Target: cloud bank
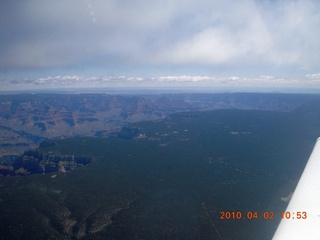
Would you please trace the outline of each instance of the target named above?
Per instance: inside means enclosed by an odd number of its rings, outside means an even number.
[[[319,51],[320,47],[319,34],[320,16],[318,12],[320,2],[315,0],[287,0],[273,1],[269,0],[219,1],[205,0],[201,1],[181,0],[167,0],[159,1],[139,0],[135,1],[123,0],[66,0],[29,0],[25,1],[1,1],[1,25],[0,29],[2,33],[1,48],[0,69],[18,69],[64,67],[75,67],[91,65],[150,65],[237,65],[244,66],[271,65],[287,65],[303,68],[319,67],[320,57]]]
[[[117,87],[125,88],[129,89],[133,87],[142,89],[146,88],[163,89],[173,87],[182,91],[199,91],[206,92],[229,91],[263,91],[267,92],[274,91],[314,92],[315,93],[320,93],[319,82],[320,84],[320,73],[316,73],[314,74],[307,74],[304,79],[291,79],[289,80],[268,75],[264,75],[256,77],[243,77],[233,76],[227,77],[201,76],[182,75],[170,76],[146,77],[109,76],[99,77],[87,77],[75,75],[73,76],[54,76],[31,79],[23,78],[25,79],[12,80],[8,86],[8,90],[14,90],[21,89],[30,90],[53,89],[89,89],[87,88],[103,90],[105,89]]]

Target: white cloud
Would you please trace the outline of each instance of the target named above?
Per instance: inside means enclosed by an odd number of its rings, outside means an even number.
[[[188,76],[182,75],[184,76],[163,76],[156,78],[152,78],[153,81],[160,82],[206,82],[215,79],[215,77],[201,76]]]
[[[30,89],[28,90],[45,89],[88,89],[93,88],[102,90],[111,87],[129,87],[142,88],[146,87],[154,89],[160,88],[164,89],[173,87],[173,88],[182,90],[195,91],[199,90],[208,92],[213,91],[288,91],[294,91],[301,92],[305,91],[314,92],[320,92],[320,73],[308,74],[305,78],[299,79],[290,79],[280,78],[268,75],[264,75],[256,77],[245,77],[237,76],[225,77],[193,75],[169,75],[153,77],[129,76],[104,76],[100,77],[94,76],[66,75],[61,75],[31,79],[25,78],[14,80],[3,86],[2,91],[9,90]]]
[[[32,83],[38,85],[52,85],[50,86],[57,85],[72,85],[76,84],[85,80],[83,77],[77,76],[56,76],[54,77],[50,76],[48,77],[35,79]]]
[[[259,78],[266,79],[274,79],[274,76],[268,75],[262,75],[258,77],[261,77]]]
[[[180,40],[169,46],[168,50],[160,54],[164,62],[171,62],[175,64],[202,64],[213,65],[217,64],[224,65],[249,65],[253,66],[262,65],[273,65],[277,66],[292,65],[302,68],[317,66],[320,59],[320,54],[315,50],[320,48],[320,42],[317,40],[320,34],[316,33],[318,27],[320,23],[320,15],[314,10],[320,5],[315,1],[274,1],[269,5],[263,5],[258,2],[250,1],[225,1],[225,8],[228,12],[218,12],[222,9],[214,9],[209,7],[212,15],[217,17],[211,21],[207,21],[203,28],[187,37]]]
[[[235,46],[232,42],[228,41],[227,33],[222,30],[218,29],[211,29],[209,28],[192,37],[182,42],[178,43],[167,51],[166,51],[162,57],[164,62],[171,62],[175,64],[218,64],[225,63],[231,60],[237,56],[238,52]]]
[[[209,8],[211,11],[207,13],[210,20],[205,22],[205,26],[195,33],[177,42],[170,48],[166,52],[161,54],[163,61],[171,61],[177,64],[189,63],[204,64],[235,64],[252,63],[259,59],[259,62],[266,62],[275,61],[272,51],[273,43],[272,35],[269,31],[256,5],[251,1],[234,2],[227,1],[224,7],[227,12],[223,12],[221,8]],[[216,17],[210,19],[210,14]]]
[[[311,74],[307,74],[306,77],[305,75],[306,79],[316,80],[320,80],[320,73],[315,73]]]

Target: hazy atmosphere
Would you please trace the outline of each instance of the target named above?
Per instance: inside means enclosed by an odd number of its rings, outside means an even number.
[[[256,89],[287,91],[307,91],[320,92],[320,59],[319,48],[320,2],[316,0],[258,0],[230,1],[204,0],[200,1],[182,0],[170,0],[157,1],[139,0],[135,1],[123,0],[58,0],[54,1],[42,0],[11,1],[5,0],[0,3],[0,26],[1,36],[0,78],[1,90],[26,90],[54,88],[78,88],[125,87],[132,86],[157,88],[162,87],[200,87],[225,90],[252,91]]]

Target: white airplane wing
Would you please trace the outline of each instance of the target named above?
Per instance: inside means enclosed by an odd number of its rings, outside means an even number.
[[[314,148],[299,181],[285,212],[280,215],[282,215],[282,219],[273,237],[273,240],[302,240],[300,239],[313,240],[320,240],[320,138],[318,138]]]

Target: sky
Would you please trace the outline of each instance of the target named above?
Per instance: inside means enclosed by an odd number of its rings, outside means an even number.
[[[263,89],[273,91],[310,91],[320,93],[320,1],[315,0],[172,0],[12,0],[1,0],[0,5],[0,86],[2,91],[18,90],[92,88],[124,87],[181,88],[232,91],[251,91]]]

